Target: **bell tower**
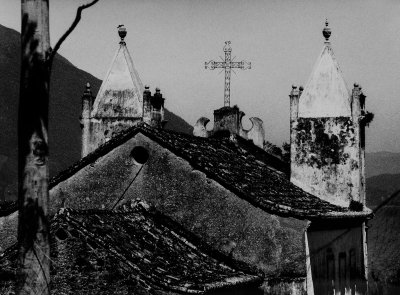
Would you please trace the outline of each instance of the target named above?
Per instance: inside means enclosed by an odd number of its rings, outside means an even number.
[[[334,204],[347,207],[352,204],[360,204],[365,205],[365,127],[372,119],[372,114],[365,112],[365,98],[358,84],[354,84],[353,91],[349,91],[332,49],[330,41],[331,31],[326,20],[323,34],[325,41],[322,51],[318,58],[311,75],[304,89],[293,86],[290,95],[290,105],[291,181],[306,191],[322,199]]]
[[[142,121],[143,115],[143,86],[137,71],[134,66],[133,61],[129,53],[125,42],[125,38],[127,34],[126,28],[121,24],[118,28],[118,32],[120,39],[119,46],[113,59],[110,67],[106,75],[95,99],[91,97],[90,88],[86,90],[83,98],[82,107],[82,157],[93,151],[120,132]]]

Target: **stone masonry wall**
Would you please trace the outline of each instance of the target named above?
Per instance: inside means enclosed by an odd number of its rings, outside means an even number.
[[[103,118],[97,119],[92,117],[89,122],[88,133],[83,135],[88,137],[87,140],[83,140],[83,144],[87,144],[87,147],[84,149],[88,152],[82,156],[84,156],[98,148],[102,144],[106,142],[110,139],[115,135],[126,129],[135,125],[142,119],[140,118],[136,119],[120,118]]]

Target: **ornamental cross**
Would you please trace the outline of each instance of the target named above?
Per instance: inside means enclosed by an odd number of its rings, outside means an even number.
[[[224,101],[224,106],[230,106],[230,86],[231,70],[236,68],[245,70],[247,69],[251,69],[251,63],[244,61],[238,62],[234,62],[235,56],[231,61],[231,54],[232,48],[230,47],[231,41],[226,41],[223,49],[225,53],[225,61],[221,57],[222,62],[216,62],[212,60],[208,62],[205,62],[205,69],[209,69],[213,70],[216,68],[220,68],[225,69],[225,78]]]

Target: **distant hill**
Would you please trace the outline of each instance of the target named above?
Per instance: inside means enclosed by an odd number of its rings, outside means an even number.
[[[380,204],[390,196],[395,191],[400,189],[400,174],[383,174],[367,178],[367,204],[369,208],[374,208]]]
[[[366,182],[367,192],[367,206],[373,209],[385,200],[394,192],[400,189],[400,153],[380,152],[375,153],[370,153],[366,155],[366,166],[367,178]]]
[[[377,152],[373,153],[366,153],[366,177],[370,177],[382,174],[400,174],[400,153],[382,152]]]
[[[86,72],[77,68],[64,57],[57,55],[54,61],[51,78],[50,93],[49,120],[50,175],[53,175],[80,159],[81,143],[81,131],[79,123],[79,118],[81,111],[81,98],[84,90],[84,86],[88,81],[91,85],[93,93],[97,93],[101,84],[100,80]],[[16,193],[17,161],[17,112],[19,95],[20,65],[20,34],[16,31],[0,25],[0,129],[0,200],[14,198]],[[165,117],[168,122],[165,128],[187,133],[192,133],[192,127],[180,117],[166,110]]]

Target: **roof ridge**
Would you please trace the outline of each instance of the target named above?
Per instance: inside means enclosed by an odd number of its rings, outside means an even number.
[[[348,208],[334,205],[306,192],[292,183],[284,176],[273,169],[271,163],[272,155],[260,149],[246,145],[238,145],[228,140],[216,140],[191,136],[183,133],[151,127],[144,123],[140,123],[120,133],[91,153],[57,175],[50,180],[49,189],[53,188],[59,183],[69,178],[77,172],[120,145],[127,141],[139,132],[153,140],[173,153],[189,162],[194,168],[202,172],[234,194],[258,208],[270,213],[285,217],[289,216],[300,219],[305,219],[356,218],[369,217],[372,213],[366,210],[356,213]],[[241,186],[230,183],[221,173],[228,162],[216,165],[206,166],[188,151],[184,151],[182,146],[175,146],[175,141],[182,141],[181,145],[186,145],[187,141],[201,143],[209,143],[211,148],[222,151],[226,148],[236,156],[240,156],[237,163],[244,164],[252,171],[243,176],[253,178],[259,181],[263,181],[262,173],[269,172],[269,178],[265,178],[264,184],[255,192],[245,183]],[[288,187],[284,192],[278,192],[273,188],[267,191],[265,186],[282,183]],[[245,154],[239,155],[240,151],[231,151],[230,146],[234,146],[245,151],[256,159],[249,161]],[[302,206],[294,206],[289,199],[297,197],[306,201]],[[228,165],[226,169],[234,169]],[[255,150],[261,152],[255,154]],[[286,198],[281,199],[287,193]]]
[[[143,122],[138,122],[136,125],[122,131],[118,134],[106,142],[101,145],[95,150],[79,160],[50,179],[49,187],[50,189],[60,182],[66,179],[74,172],[78,171],[96,160],[100,157],[106,154],[117,146],[127,141],[139,131],[143,131],[147,135],[155,135],[160,134],[165,132],[175,134],[183,137],[202,142],[212,141],[215,142],[220,142],[221,139],[211,138],[207,138],[197,137],[181,132],[173,130],[152,127],[147,124]],[[258,147],[254,146],[256,148],[261,152],[265,153],[266,156],[276,157]],[[228,139],[223,139],[221,141],[229,143],[233,143]],[[246,147],[251,146],[246,143]]]

